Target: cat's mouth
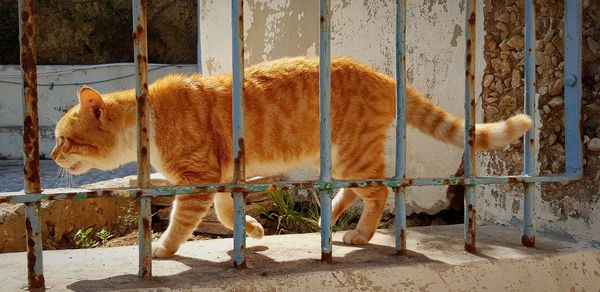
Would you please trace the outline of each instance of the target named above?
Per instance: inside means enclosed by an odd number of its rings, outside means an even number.
[[[74,173],[72,172],[77,172],[77,170],[81,168],[82,163],[83,162],[79,161],[69,167],[68,170],[69,172]]]

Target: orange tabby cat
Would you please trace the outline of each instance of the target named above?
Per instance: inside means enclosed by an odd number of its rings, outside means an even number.
[[[150,124],[150,158],[152,166],[174,184],[224,183],[232,181],[232,74],[209,76],[194,75],[168,75],[149,86]],[[316,168],[319,163],[319,81],[318,58],[299,57],[276,60],[247,68],[245,74],[246,167],[248,176],[276,174],[309,161]],[[331,96],[332,148],[333,177],[340,179],[383,178],[385,169],[384,150],[386,134],[395,121],[395,80],[349,58],[333,58],[331,70],[332,90]],[[68,112],[59,122],[56,128],[56,144],[51,157],[61,166],[73,174],[81,174],[92,168],[109,170],[136,159],[135,94],[133,89],[103,95],[88,87],[83,87],[78,94],[80,103]],[[408,124],[444,142],[459,146],[463,146],[464,124],[462,119],[450,115],[412,88],[407,88],[407,116]],[[152,249],[154,257],[167,257],[173,255],[188,238],[207,211],[213,198],[209,196],[178,196],[173,207],[169,227]],[[364,210],[355,230],[347,232],[342,240],[349,244],[366,244],[375,232],[384,209],[388,192],[387,188],[353,189],[347,188],[341,190],[333,200],[333,222],[360,196],[364,202]],[[499,147],[518,140],[532,125],[529,116],[520,114],[499,123],[477,124],[475,149],[480,150]],[[229,229],[233,226],[232,198],[229,193],[215,193],[214,197],[215,209],[220,221]],[[264,233],[262,226],[252,217],[246,215],[246,226],[249,237],[261,238]]]

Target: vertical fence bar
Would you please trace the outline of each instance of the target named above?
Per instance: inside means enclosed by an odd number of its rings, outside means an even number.
[[[22,79],[23,126],[24,176],[24,191],[29,194],[41,192],[39,163],[39,128],[38,109],[36,57],[35,42],[35,0],[18,0],[19,26],[20,56]],[[27,203],[25,209],[28,273],[28,289],[44,289],[45,283],[43,272],[43,259],[41,229],[39,213],[40,203]]]
[[[39,214],[40,208],[40,202],[33,203],[25,203],[25,219],[27,243],[28,280],[28,288],[31,290],[43,290],[45,287],[45,281],[43,273],[42,237],[41,228],[41,222]]]
[[[536,156],[535,146],[536,142],[535,135],[536,94],[535,81],[536,77],[535,64],[535,9],[533,0],[525,0],[525,7],[524,35],[525,41],[525,63],[524,67],[525,89],[524,95],[525,113],[533,118],[533,125],[525,135],[524,142],[524,174],[530,176],[534,175],[535,170]],[[535,199],[536,183],[524,183],[524,211],[523,228],[522,245],[529,247],[535,247]]]
[[[201,74],[202,74],[203,70],[202,69],[202,62],[201,41],[201,5],[202,0],[198,0],[196,1],[197,5],[197,11],[196,9],[197,17],[197,45],[196,49],[197,55],[197,63],[196,61],[197,68],[197,72]]]
[[[132,0],[133,14],[133,32],[136,81],[136,110],[137,114],[136,125],[138,142],[137,146],[138,188],[146,188],[150,186],[149,164],[149,140],[148,125],[149,121],[148,88],[147,71],[148,73],[147,34],[147,5],[146,0]],[[138,195],[140,202],[140,206],[138,226],[139,234],[138,238],[139,248],[139,268],[138,277],[147,278],[151,277],[152,262],[151,257],[151,198],[147,197],[142,197],[142,191]]]
[[[406,14],[406,0],[397,0],[396,3],[396,100],[396,159],[395,169],[396,167],[395,179],[401,179],[406,177],[406,170],[405,166],[406,156],[406,86],[405,53],[405,38],[406,24],[405,20]],[[405,187],[394,188],[395,196],[395,232],[395,246],[397,255],[406,255],[406,224]]]
[[[243,0],[232,0],[232,54],[233,76],[233,94],[232,98],[233,110],[233,146],[234,170],[233,179],[234,183],[243,183],[245,180],[245,154],[244,131],[244,71],[244,39],[243,16]],[[245,244],[246,238],[244,205],[244,194],[240,192],[233,193],[234,201],[234,266],[237,268],[246,268],[245,256],[246,254]]]
[[[331,181],[331,124],[330,118],[331,106],[331,63],[330,40],[330,26],[331,22],[330,5],[330,0],[320,0],[320,37],[319,66],[320,126],[320,181]],[[332,238],[331,215],[331,205],[330,190],[319,190],[321,213],[321,260],[327,262],[331,262],[332,258]]]
[[[564,72],[565,120],[565,133],[566,173],[582,175],[582,156],[581,133],[580,125],[581,119],[581,106],[582,90],[581,77],[582,59],[581,54],[582,32],[582,0],[574,0],[572,1],[565,1],[564,26]]]
[[[466,55],[465,69],[466,73],[465,84],[465,134],[464,165],[466,177],[472,177],[476,175],[475,166],[475,153],[473,148],[475,144],[475,86],[474,82],[475,76],[475,46],[476,4],[476,0],[467,0],[466,3],[465,25]],[[465,212],[464,216],[465,232],[465,250],[472,252],[476,251],[476,185],[467,185],[465,188]]]

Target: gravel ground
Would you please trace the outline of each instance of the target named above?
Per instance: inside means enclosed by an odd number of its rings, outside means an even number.
[[[46,188],[75,187],[100,181],[103,181],[135,174],[137,170],[135,163],[128,164],[120,168],[110,171],[103,171],[93,170],[82,175],[72,176],[68,179],[64,174],[60,174],[58,166],[51,160],[40,160],[42,188]],[[23,161],[19,160],[0,160],[0,192],[11,192],[23,190]]]

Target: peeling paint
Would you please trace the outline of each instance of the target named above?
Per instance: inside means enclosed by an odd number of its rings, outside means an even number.
[[[457,45],[457,41],[458,37],[463,35],[463,32],[461,26],[457,24],[455,24],[454,29],[452,40],[451,39],[450,44],[452,47],[456,47]]]

